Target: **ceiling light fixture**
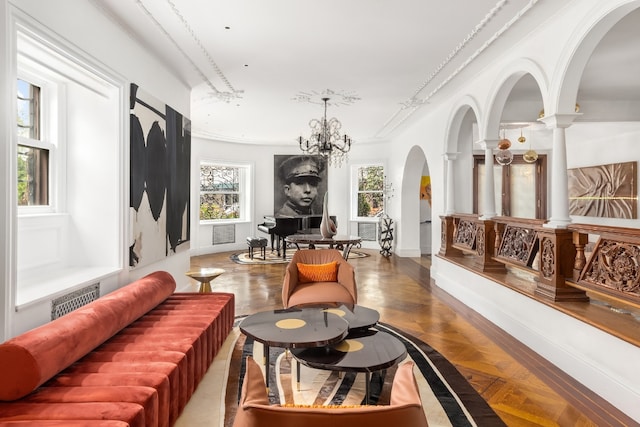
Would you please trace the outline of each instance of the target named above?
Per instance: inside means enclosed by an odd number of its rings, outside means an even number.
[[[497,147],[499,151],[495,156],[496,162],[501,165],[504,166],[511,164],[513,160],[513,153],[509,149],[511,146],[511,142],[505,135],[505,131],[506,130],[502,129],[503,134],[501,139],[499,141]]]
[[[324,115],[320,120],[316,119],[312,119],[309,123],[311,130],[311,135],[309,139],[304,139],[301,135],[298,139],[300,149],[305,153],[313,155],[320,155],[328,160],[329,165],[340,167],[346,158],[351,146],[351,138],[345,134],[341,136],[340,131],[342,124],[335,117],[327,120],[327,103],[330,98],[323,96],[324,108]]]
[[[532,148],[531,144],[531,140],[529,138],[529,150],[524,153],[523,156],[523,160],[527,163],[535,163],[538,159],[538,153]]]

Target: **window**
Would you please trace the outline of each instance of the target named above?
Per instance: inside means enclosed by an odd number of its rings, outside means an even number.
[[[17,184],[18,206],[49,206],[49,164],[50,158],[49,154],[52,147],[40,138],[42,125],[41,120],[41,88],[25,80],[17,79],[17,133],[18,137],[17,162],[18,180]]]
[[[15,225],[16,245],[14,304],[16,312],[43,302],[50,296],[111,275],[122,269],[124,244],[121,195],[123,162],[122,151],[125,122],[124,81],[104,66],[59,40],[36,30],[32,22],[22,22],[14,16],[15,42],[12,65],[15,69],[13,112],[11,118],[13,128],[12,141],[17,154],[11,160],[12,185],[16,185],[17,220]]]
[[[200,167],[200,204],[199,217],[201,221],[214,220],[212,221],[243,220],[249,217],[247,210],[248,190],[248,166],[202,163]]]
[[[357,183],[357,204],[356,217],[363,218],[375,217],[379,216],[383,213],[385,208],[384,204],[385,196],[384,192],[385,184],[384,167],[380,165],[368,165],[357,167],[356,177]]]

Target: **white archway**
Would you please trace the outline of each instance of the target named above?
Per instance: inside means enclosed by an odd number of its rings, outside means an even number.
[[[420,245],[420,202],[419,197],[420,185],[420,181],[425,164],[428,164],[424,151],[420,146],[414,145],[409,151],[405,161],[402,178],[402,186],[400,193],[402,220],[398,227],[397,233],[398,237],[398,255],[406,257],[417,257],[421,256]]]
[[[598,13],[594,12],[589,14],[588,18],[578,26],[579,30],[565,44],[574,49],[561,57],[567,62],[558,65],[559,72],[555,74],[556,78],[551,81],[549,97],[550,103],[548,110],[549,114],[574,114],[577,96],[583,72],[592,54],[600,42],[611,29],[625,16],[634,10],[640,7],[640,0],[626,2],[621,5],[613,6],[607,2],[601,2],[602,12]]]
[[[487,99],[487,104],[485,110],[487,113],[482,119],[480,138],[481,140],[490,139],[495,139],[499,137],[500,123],[506,103],[513,89],[521,78],[528,74],[531,75],[537,84],[542,98],[543,106],[546,107],[548,96],[548,78],[540,66],[532,60],[527,58],[521,58],[509,64],[497,78],[490,95]]]

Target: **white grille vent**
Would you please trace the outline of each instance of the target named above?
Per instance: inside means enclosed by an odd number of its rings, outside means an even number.
[[[96,283],[57,298],[51,301],[51,320],[54,320],[79,308],[99,298],[100,296],[100,284]]]
[[[377,241],[377,223],[366,223],[358,223],[358,236],[362,238],[363,241]]]
[[[227,225],[223,225],[213,226],[213,231],[212,244],[214,245],[230,243],[235,243],[235,224],[229,224]]]

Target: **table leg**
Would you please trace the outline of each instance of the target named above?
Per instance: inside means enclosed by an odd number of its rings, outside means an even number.
[[[365,372],[366,379],[365,390],[365,405],[368,405],[369,403],[370,389],[371,373],[369,372]]]
[[[270,365],[269,349],[269,345],[265,344],[263,344],[263,360],[265,368],[265,382],[267,390],[269,390]]]
[[[346,260],[348,260],[349,255],[353,246],[353,244],[347,244],[344,246],[343,253],[343,258]]]
[[[199,290],[200,293],[208,293],[212,291],[210,283],[210,281],[206,281],[201,283]]]
[[[296,376],[297,384],[297,390],[300,391],[300,381],[301,373],[300,362],[293,358],[295,360],[296,366],[296,372],[297,378]]]

